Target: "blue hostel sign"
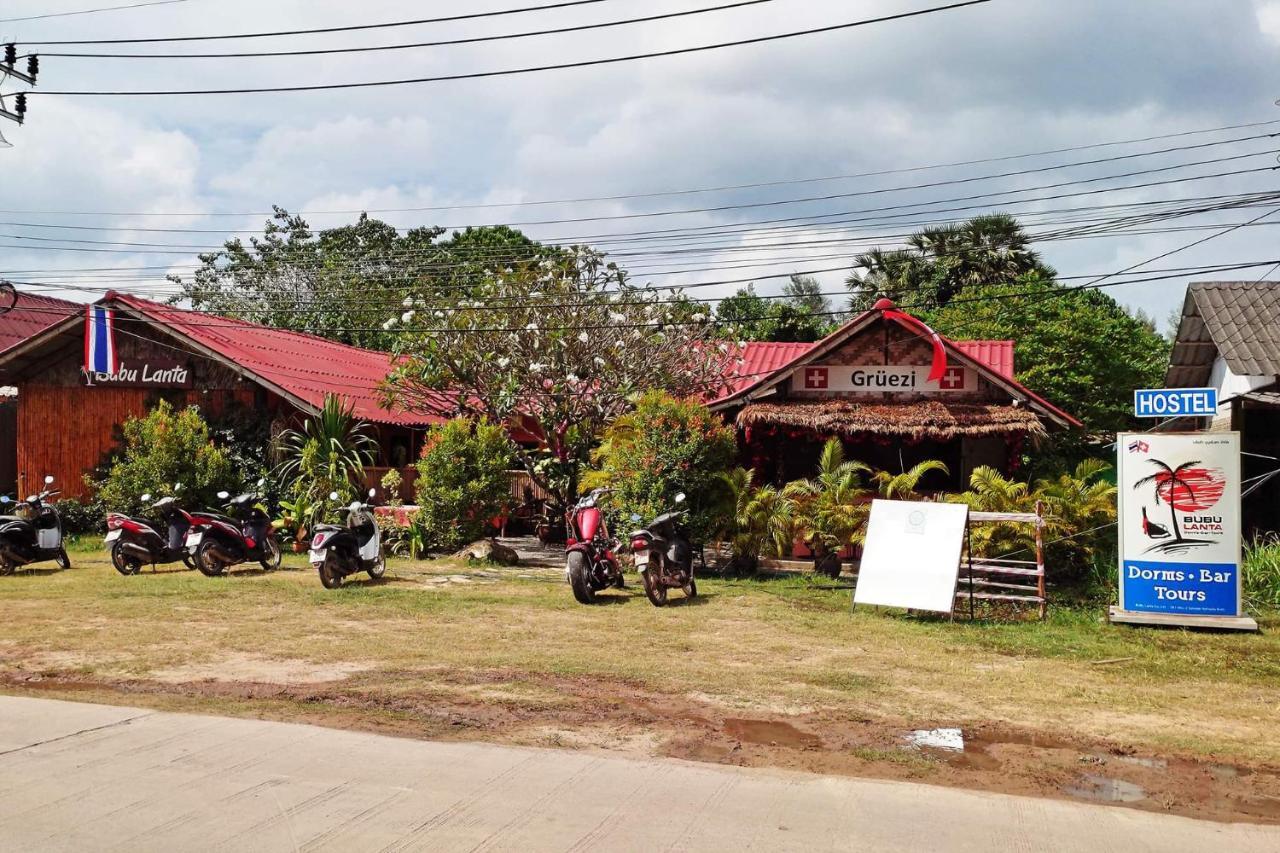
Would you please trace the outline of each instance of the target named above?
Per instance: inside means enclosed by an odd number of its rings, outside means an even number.
[[[1213,388],[1175,388],[1173,389],[1139,389],[1134,391],[1134,413],[1137,418],[1162,418],[1212,416],[1217,414],[1217,391]]]

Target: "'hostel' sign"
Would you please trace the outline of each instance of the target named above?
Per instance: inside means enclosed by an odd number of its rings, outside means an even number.
[[[190,388],[192,384],[190,367],[172,360],[156,359],[134,362],[120,361],[114,373],[82,370],[87,386],[162,388]]]
[[[1120,605],[1112,617],[1124,622],[1124,614],[1166,614],[1178,617],[1240,617],[1242,605],[1240,575],[1241,533],[1240,511],[1241,495],[1239,433],[1129,434],[1117,435],[1117,470],[1120,567]]]
[[[832,391],[877,394],[881,393],[924,394],[972,391],[976,386],[976,375],[973,370],[959,365],[948,366],[942,377],[936,381],[929,381],[930,365],[847,366],[837,365],[808,365],[795,370],[791,380],[792,391]]]

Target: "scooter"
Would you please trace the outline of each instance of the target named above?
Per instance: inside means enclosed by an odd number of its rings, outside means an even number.
[[[310,543],[309,560],[318,573],[323,586],[328,589],[338,589],[346,576],[365,571],[372,579],[380,579],[386,572],[386,560],[382,545],[382,534],[369,504],[355,501],[343,510],[347,513],[346,525],[320,524],[316,526]],[[338,492],[332,492],[329,497],[333,502],[339,499]],[[372,487],[367,494],[371,500],[377,492]]]
[[[687,510],[674,510],[657,516],[647,527],[632,532],[629,537],[636,568],[641,574],[646,596],[655,607],[666,606],[669,588],[681,588],[688,599],[697,596],[697,588],[693,568],[693,547],[680,522],[686,514]],[[677,505],[685,501],[685,493],[678,493],[675,498]],[[632,522],[641,520],[638,515],[632,515]]]
[[[193,557],[197,568],[204,576],[215,577],[224,574],[229,567],[248,561],[258,561],[266,571],[277,569],[281,563],[282,553],[269,517],[257,504],[260,496],[253,492],[247,492],[232,498],[226,490],[218,493],[219,498],[229,502],[229,515],[210,512],[192,513],[193,524],[185,540],[186,548]],[[265,481],[260,479],[257,484],[260,489]]]
[[[10,575],[20,566],[51,559],[63,570],[70,569],[71,564],[63,542],[64,534],[62,520],[56,508],[46,502],[61,492],[47,488],[55,480],[50,474],[44,478],[45,490],[16,503],[7,496],[0,496],[0,511],[8,512],[12,504],[14,514],[0,515],[0,575]]]
[[[573,508],[567,520],[566,575],[577,601],[584,604],[593,604],[597,592],[609,587],[623,588],[624,584],[623,572],[613,552],[618,543],[610,538],[604,518],[599,506],[599,501],[613,490],[599,487],[581,498]]]
[[[194,518],[180,507],[175,496],[165,496],[154,502],[151,506],[155,519],[110,512],[107,517],[107,534],[103,543],[109,548],[112,565],[121,574],[127,576],[139,573],[143,564],[158,565],[181,561],[188,569],[196,568],[195,558],[186,547],[185,540]],[[149,493],[141,496],[142,503],[150,501],[152,497]],[[174,484],[173,492],[178,492],[182,485]]]

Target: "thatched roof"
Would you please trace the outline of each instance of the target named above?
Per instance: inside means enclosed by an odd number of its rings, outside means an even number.
[[[899,436],[915,440],[949,440],[961,436],[981,436],[1044,432],[1044,427],[1038,416],[1027,408],[1008,405],[957,403],[934,401],[895,404],[865,403],[838,400],[808,403],[794,402],[784,404],[762,403],[746,405],[736,418],[739,428],[780,428],[801,429],[824,435],[852,436],[866,433]]]

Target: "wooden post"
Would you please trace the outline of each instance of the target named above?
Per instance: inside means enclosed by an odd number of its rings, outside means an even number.
[[[1040,599],[1040,619],[1044,620],[1047,615],[1047,602],[1043,540],[1043,501],[1037,501],[1035,510],[1037,518],[1035,529],[1035,538],[1036,560],[1038,576],[1037,580],[1038,592]]]

